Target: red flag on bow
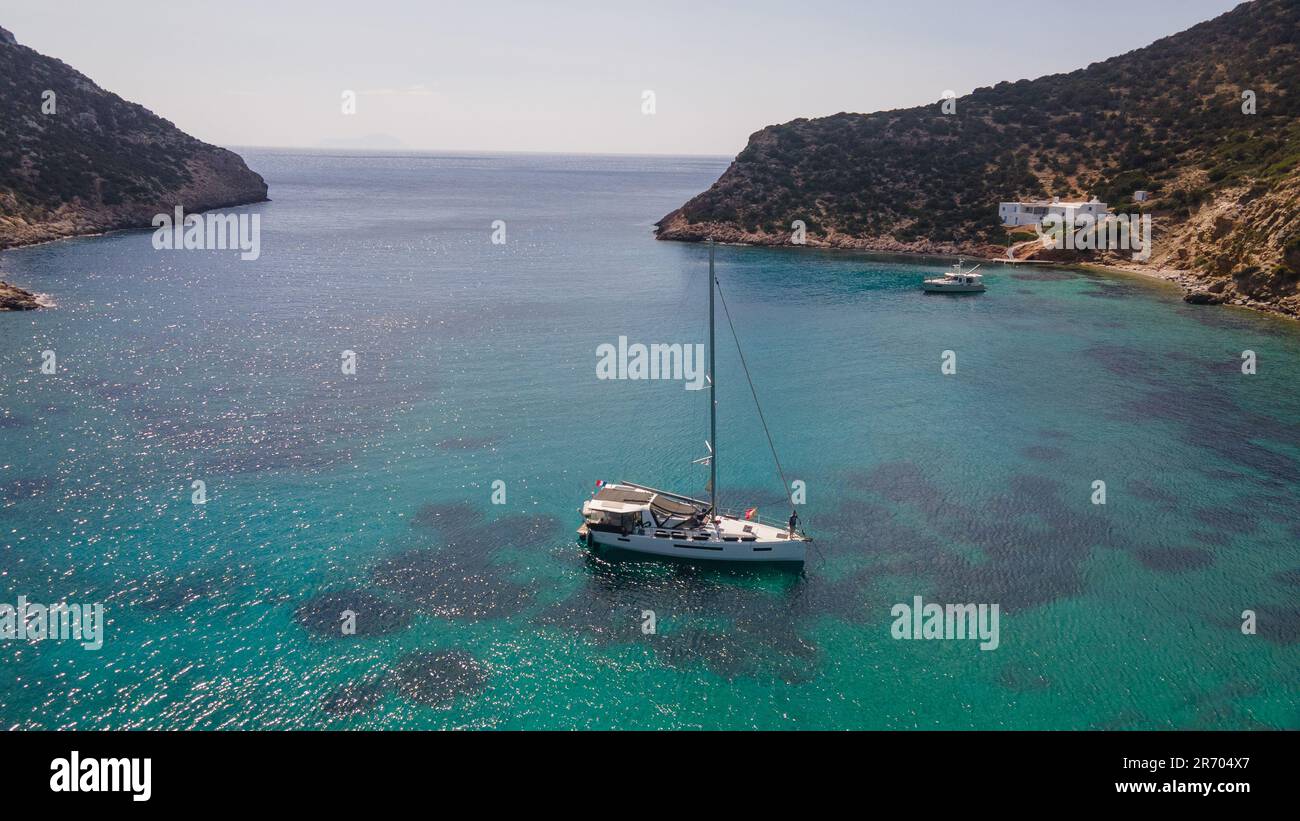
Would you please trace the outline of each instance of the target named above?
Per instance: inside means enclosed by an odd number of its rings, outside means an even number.
[[[754,507],[746,510],[744,516],[745,519],[748,520],[752,519],[758,508]]]

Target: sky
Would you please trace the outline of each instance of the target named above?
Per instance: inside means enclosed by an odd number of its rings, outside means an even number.
[[[1235,7],[1232,0],[1092,0],[1084,5],[966,0],[850,0],[783,2],[508,0],[376,0],[343,2],[283,0],[170,0],[95,2],[0,0],[0,25],[13,32],[18,42],[65,61],[111,92],[143,105],[199,139],[225,146],[386,147],[423,150],[735,155],[761,127],[797,118],[908,107],[936,101],[949,89],[961,96],[977,87],[1075,69],[1138,48]],[[343,114],[343,92],[355,92],[356,113]],[[645,113],[646,91],[653,92],[653,113]]]

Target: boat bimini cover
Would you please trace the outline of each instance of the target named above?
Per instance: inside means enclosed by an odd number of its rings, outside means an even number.
[[[651,509],[657,521],[663,524],[674,519],[681,519],[686,520],[703,513],[695,505],[669,498],[660,494],[654,496],[650,504]]]

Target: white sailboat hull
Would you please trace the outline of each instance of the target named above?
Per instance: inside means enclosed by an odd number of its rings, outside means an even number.
[[[802,563],[806,557],[806,543],[799,540],[780,540],[772,542],[708,541],[689,539],[661,538],[633,533],[626,536],[617,533],[592,531],[590,537],[593,544],[625,551],[660,557],[671,557],[694,561],[755,562],[779,562]]]
[[[725,515],[701,525],[683,527],[667,525],[660,527],[647,520],[646,526],[610,526],[601,514],[612,505],[621,510],[622,504],[589,500],[583,507],[585,522],[579,532],[594,549],[606,548],[658,557],[669,557],[695,561],[804,563],[809,539],[798,532],[794,534],[771,524]]]

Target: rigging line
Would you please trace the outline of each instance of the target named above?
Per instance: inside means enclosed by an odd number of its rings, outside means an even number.
[[[775,446],[758,399],[755,387],[751,377],[726,302],[719,283],[715,276],[714,283],[737,348],[738,354],[752,394],[760,420],[776,465],[788,501],[794,506],[789,484],[786,480]]]

